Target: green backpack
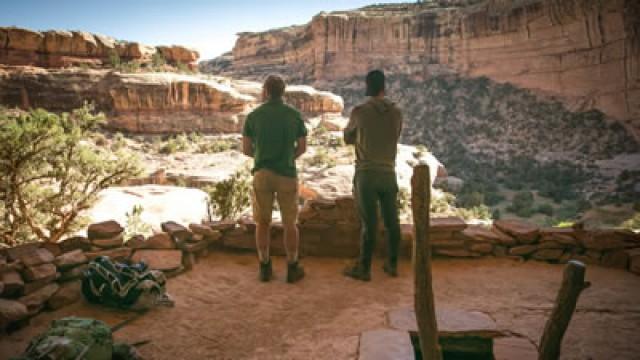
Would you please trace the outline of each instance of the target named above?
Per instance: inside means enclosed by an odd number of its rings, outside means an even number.
[[[113,356],[113,348],[114,344],[111,329],[103,321],[73,317],[68,317],[52,321],[48,330],[32,339],[24,354],[14,360],[40,359],[45,360],[73,360],[77,359],[96,360],[111,360]]]

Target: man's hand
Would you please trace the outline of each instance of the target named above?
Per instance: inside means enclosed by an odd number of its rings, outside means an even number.
[[[245,155],[251,157],[255,156],[254,155],[253,143],[252,138],[243,135],[242,140],[242,150],[244,154]]]
[[[307,146],[307,141],[305,136],[298,138],[296,143],[297,143],[295,151],[295,159],[299,158],[300,156],[306,152]]]

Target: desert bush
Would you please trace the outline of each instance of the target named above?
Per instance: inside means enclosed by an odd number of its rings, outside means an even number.
[[[323,167],[328,168],[336,166],[336,158],[330,155],[326,148],[322,147],[318,147],[313,155],[305,159],[306,165],[312,167]]]
[[[477,219],[484,220],[491,220],[492,216],[491,210],[485,205],[481,205],[468,208],[456,208],[455,214],[466,220],[473,220]]]
[[[239,149],[239,143],[231,139],[212,139],[210,140],[205,140],[198,144],[197,152],[202,153],[215,153]]]
[[[512,200],[512,204],[506,209],[511,212],[512,212],[521,217],[530,217],[534,212],[533,206],[534,200],[533,193],[529,191],[523,191],[515,194]]]
[[[250,205],[251,177],[248,168],[242,168],[236,172],[227,179],[216,183],[215,185],[206,187],[204,190],[209,196],[209,204],[210,214],[215,214],[221,219],[232,219],[236,217]]]
[[[126,148],[127,144],[123,134],[119,132],[117,132],[113,137],[111,145],[111,150],[113,151],[117,151],[121,149]]]
[[[122,62],[120,57],[117,51],[115,50],[111,50],[109,53],[109,60],[112,67],[113,68],[118,68],[121,66]]]
[[[542,204],[541,204],[536,208],[536,212],[539,213],[549,216],[552,216],[553,214],[553,208],[550,204],[546,203]]]
[[[438,214],[447,214],[451,212],[454,207],[455,199],[455,195],[445,192],[441,197],[432,197],[430,207],[430,212]]]
[[[640,231],[640,212],[636,212],[632,217],[622,223],[621,226],[622,228],[627,229],[634,231]]]
[[[152,235],[152,226],[142,220],[141,216],[144,210],[143,205],[134,205],[131,211],[126,213],[125,234],[124,232],[125,239],[128,239],[135,235],[139,235],[148,236]]]
[[[188,138],[185,134],[180,134],[170,138],[160,147],[159,153],[164,154],[173,154],[177,152],[185,151],[189,149],[190,145]]]
[[[104,149],[94,147],[82,141],[105,119],[102,114],[94,115],[92,106],[87,105],[70,113],[55,114],[42,110],[34,110],[26,114],[0,113],[0,173],[4,175],[0,179],[0,235],[4,243],[13,244],[21,242],[37,240],[56,242],[83,224],[81,213],[91,207],[100,191],[137,175],[139,170],[135,157],[121,152],[114,154]]]
[[[163,56],[159,51],[156,51],[152,56],[151,60],[151,64],[154,70],[159,71],[165,64],[166,66],[166,60]]]

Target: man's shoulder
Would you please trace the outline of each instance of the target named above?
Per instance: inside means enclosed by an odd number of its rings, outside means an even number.
[[[295,116],[299,117],[301,116],[301,112],[298,109],[291,105],[283,102],[282,105],[285,110],[286,108],[286,111]]]

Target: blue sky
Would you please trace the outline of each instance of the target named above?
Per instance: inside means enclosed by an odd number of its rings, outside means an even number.
[[[0,26],[16,26],[39,30],[59,29],[82,30],[107,35],[124,40],[137,41],[151,45],[163,45],[178,44],[193,47],[200,51],[202,60],[211,58],[231,49],[235,41],[235,34],[244,31],[260,31],[272,28],[305,23],[314,15],[322,11],[351,9],[377,2],[374,0],[161,0],[4,0],[0,6]],[[397,0],[385,0],[385,2],[402,2]]]

